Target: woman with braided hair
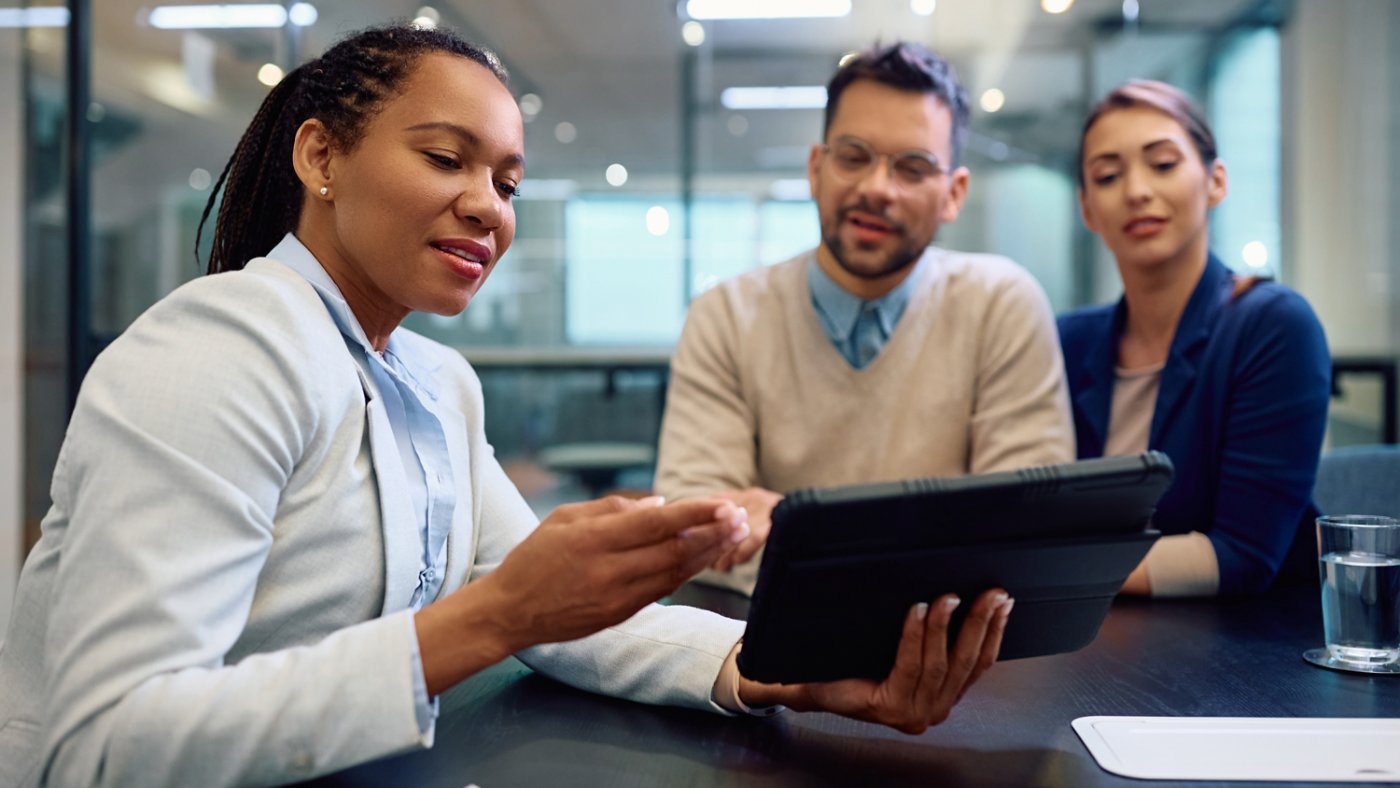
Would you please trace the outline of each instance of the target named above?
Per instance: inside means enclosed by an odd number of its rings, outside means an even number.
[[[501,471],[484,436],[480,384],[460,355],[398,326],[411,310],[453,315],[465,308],[513,240],[513,195],[524,174],[523,125],[497,57],[443,32],[390,26],[355,34],[289,74],[267,97],[224,171],[209,272],[153,306],[99,357],[84,383],[52,482],[53,505],[22,575],[0,663],[0,785],[240,785],[282,783],[433,744],[438,694],[512,653],[541,672],[579,687],[638,700],[740,714],[790,707],[832,711],[918,733],[941,718],[995,657],[1009,607],[1002,591],[978,597],[952,647],[947,640],[953,597],[910,609],[895,669],[887,680],[768,687],[740,677],[734,664],[743,623],[698,610],[651,605],[747,535],[746,513],[725,501],[604,500],[564,506],[539,523]]]

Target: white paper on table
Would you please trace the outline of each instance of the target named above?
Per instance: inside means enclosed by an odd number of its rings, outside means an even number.
[[[1379,718],[1253,718],[1129,717],[1095,716],[1075,719],[1072,726],[1101,768],[1116,774],[1140,779],[1376,782],[1400,782],[1400,720]]]

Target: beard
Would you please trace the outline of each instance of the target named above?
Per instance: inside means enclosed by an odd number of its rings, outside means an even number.
[[[905,225],[883,216],[883,212],[874,209],[863,202],[839,210],[831,226],[822,228],[823,242],[841,268],[854,277],[870,280],[880,279],[902,270],[917,262],[933,238],[926,239],[922,243],[909,237]],[[882,256],[862,261],[855,260],[855,253],[863,251],[872,252],[875,246],[856,242],[851,249],[841,239],[839,230],[845,224],[848,212],[859,211],[879,217],[894,229],[894,235],[901,241],[895,248]]]

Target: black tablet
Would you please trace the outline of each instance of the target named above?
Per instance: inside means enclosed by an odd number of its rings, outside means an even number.
[[[1017,600],[999,652],[1001,660],[1069,652],[1092,642],[1115,594],[1159,534],[1149,526],[1156,502],[1174,475],[1168,456],[1155,451],[1136,456],[1105,458],[991,474],[793,491],[777,506],[758,576],[738,664],[743,675],[757,681],[790,683],[858,677],[885,678],[892,667],[905,616],[912,605],[952,592],[965,600],[952,622],[955,628],[974,597],[990,587],[1004,587]]]

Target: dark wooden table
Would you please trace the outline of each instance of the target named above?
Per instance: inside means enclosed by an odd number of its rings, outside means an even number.
[[[1305,663],[1299,654],[1321,642],[1319,601],[1314,590],[1295,589],[1258,598],[1181,602],[1119,600],[1113,607],[1096,641],[1077,653],[1000,663],[981,679],[945,723],[916,738],[826,714],[786,714],[770,719],[732,719],[698,712],[644,706],[576,691],[533,673],[515,660],[496,666],[444,696],[433,750],[370,764],[323,780],[325,785],[504,786],[783,786],[816,785],[1140,786],[1166,784],[1121,778],[1101,770],[1072,731],[1071,720],[1088,715],[1329,717],[1400,717],[1400,677],[1372,677],[1328,671]],[[675,599],[742,617],[747,603],[728,592],[689,587]],[[1225,783],[1182,783],[1196,787]]]

